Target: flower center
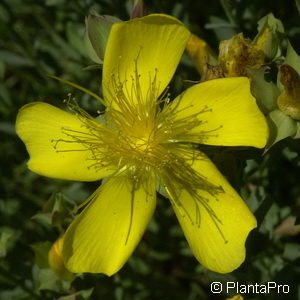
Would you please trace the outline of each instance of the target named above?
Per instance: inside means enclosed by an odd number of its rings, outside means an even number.
[[[75,149],[78,144],[90,153],[90,164],[88,168],[100,169],[105,168],[116,175],[121,174],[126,175],[133,183],[134,190],[147,183],[147,177],[155,174],[162,180],[171,202],[179,208],[183,215],[187,216],[193,225],[200,226],[200,209],[206,209],[226,243],[220,227],[221,222],[211,208],[208,200],[198,194],[198,190],[203,190],[213,197],[223,192],[222,188],[211,183],[203,176],[193,169],[193,165],[196,160],[205,159],[199,151],[187,140],[181,139],[186,137],[186,129],[190,129],[199,124],[198,113],[189,118],[176,120],[172,117],[177,109],[167,104],[161,109],[158,102],[143,109],[137,105],[133,105],[125,113],[115,108],[109,107],[104,114],[101,122],[97,121],[75,103],[67,103],[82,122],[82,132],[62,127],[63,138],[53,141],[56,152],[75,151],[84,151]],[[189,213],[181,203],[180,196],[182,190],[186,190],[192,197],[195,204],[195,215]],[[62,150],[64,143],[74,143],[74,149]],[[204,113],[209,110],[205,108],[199,113]]]

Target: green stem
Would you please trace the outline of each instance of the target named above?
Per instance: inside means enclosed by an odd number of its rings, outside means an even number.
[[[93,92],[77,84],[67,80],[61,78],[53,75],[48,75],[48,77],[54,79],[71,86],[77,88],[79,90],[80,90],[85,93],[90,95],[90,96],[94,98],[104,105],[106,105],[105,101],[103,99]]]
[[[236,26],[236,22],[234,17],[232,13],[231,4],[231,0],[219,0],[223,8],[228,19],[230,23],[231,24],[235,26]]]

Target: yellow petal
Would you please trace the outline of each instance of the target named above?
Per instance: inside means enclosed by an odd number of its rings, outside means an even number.
[[[250,231],[256,227],[256,221],[254,216],[241,198],[233,189],[219,172],[210,160],[202,154],[200,159],[195,160],[192,167],[198,174],[202,174],[211,183],[223,189],[214,194],[204,190],[193,191],[182,189],[178,184],[173,183],[171,188],[167,186],[173,207],[190,246],[197,260],[208,269],[221,273],[228,273],[239,267],[244,260],[245,256],[245,241]],[[177,200],[173,198],[176,195]]]
[[[174,73],[184,50],[190,34],[180,21],[173,17],[165,15],[156,14],[130,20],[130,21],[114,24],[111,29],[104,58],[103,73],[103,89],[105,100],[109,103],[116,101],[116,97],[121,95],[120,86],[122,91],[131,105],[137,101],[153,101],[159,96],[169,83]]]
[[[63,238],[58,238],[53,244],[48,253],[48,261],[49,265],[54,272],[62,279],[68,281],[70,281],[74,279],[74,278],[73,274],[68,271],[65,267],[63,260],[62,253],[63,242]]]
[[[268,126],[265,118],[257,106],[255,99],[250,92],[249,78],[241,77],[239,78],[230,78],[218,79],[209,81],[195,85],[187,90],[176,99],[173,104],[176,108],[175,115],[176,120],[182,120],[191,118],[197,114],[198,125],[193,128],[180,137],[180,139],[210,145],[235,146],[252,146],[260,148],[264,147],[267,141],[268,135]]]
[[[154,177],[149,178],[138,187],[134,186],[133,182],[126,177],[114,177],[106,181],[100,188],[94,199],[73,222],[68,229],[64,237],[63,254],[67,268],[72,272],[79,273],[79,272],[102,273],[109,275],[116,273],[124,264],[130,256],[139,242],[154,211],[156,203]]]
[[[25,144],[30,156],[28,164],[29,169],[41,175],[62,179],[86,181],[98,180],[111,173],[111,171],[104,169],[89,168],[93,163],[91,152],[86,149],[81,143],[74,143],[73,139],[66,135],[70,130],[78,131],[80,136],[90,133],[79,118],[73,114],[64,111],[48,104],[39,102],[35,102],[24,106],[19,112],[16,123],[16,130],[18,135]],[[73,142],[57,142],[58,140],[73,141]]]

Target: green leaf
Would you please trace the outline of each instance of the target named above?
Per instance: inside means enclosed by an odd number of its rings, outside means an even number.
[[[0,5],[0,21],[4,23],[8,23],[10,19],[10,14],[6,8],[1,4]]]
[[[3,132],[10,135],[15,136],[15,127],[13,123],[5,122],[1,122],[0,120],[0,132]]]
[[[235,26],[229,23],[225,20],[219,17],[215,16],[211,16],[209,19],[209,21],[210,23],[205,25],[205,28],[208,29],[212,29],[216,35],[219,41],[229,39],[234,36],[237,32]]]
[[[256,99],[259,107],[262,111],[262,112],[267,113],[277,108],[277,96],[278,98],[280,92],[278,88],[275,84],[271,82],[267,82],[265,79],[265,74],[266,68],[261,68],[263,69],[249,69],[247,70],[249,75],[251,79],[251,91],[253,95]]]
[[[94,288],[89,288],[91,289],[82,290],[76,293],[66,296],[59,297],[57,300],[87,300],[91,299],[91,296],[93,292]]]
[[[236,22],[233,14],[234,8],[233,1],[231,0],[219,0],[225,12],[228,19],[232,25],[236,25]]]
[[[38,275],[38,279],[39,283],[38,290],[50,290],[55,291],[59,293],[68,290],[71,284],[70,282],[61,280],[60,279],[51,269],[40,269]]]
[[[262,202],[258,208],[255,212],[255,216],[259,225],[258,224],[258,228],[262,223],[264,219],[268,212],[271,208],[274,203],[273,199],[269,196],[266,196],[264,200]]]
[[[131,257],[129,261],[128,262],[132,269],[134,269],[137,274],[146,275],[150,273],[151,271],[149,266],[145,261],[138,257]]]
[[[268,205],[266,204],[265,203],[260,212],[258,208],[257,214],[258,212],[258,217],[262,219],[258,220],[262,222],[258,228],[259,232],[264,233],[273,234],[275,226],[277,225],[280,220],[279,213],[280,209],[276,202],[273,202],[273,206],[272,204],[271,207],[266,210],[266,214],[262,214],[261,211],[264,213],[265,208],[263,207]]]
[[[89,38],[87,30],[86,29],[84,36],[85,53],[85,57],[86,56],[95,63],[99,65],[101,65],[103,64],[103,60],[99,58]]]
[[[283,257],[291,261],[293,261],[299,258],[300,258],[300,246],[299,244],[291,243],[287,243],[285,246],[284,250]]]
[[[55,28],[50,20],[45,19],[42,15],[43,14],[36,14],[35,17],[39,23],[38,26],[41,26],[46,33],[50,36],[52,41],[51,40],[50,48],[51,46],[54,53],[55,51],[55,56],[59,54],[58,60],[61,60],[61,55],[65,58],[62,60],[65,66],[66,61],[69,59],[77,61],[81,58],[78,52],[67,43],[64,38],[61,37],[61,36]],[[61,51],[60,52],[56,52],[58,47]]]
[[[294,49],[290,43],[291,42],[288,42],[287,51],[286,57],[284,63],[289,65],[293,67],[297,72],[300,76],[300,57]]]
[[[5,71],[6,67],[5,69],[5,63],[2,61],[0,61],[0,79],[4,79]]]
[[[31,245],[31,247],[33,250],[35,254],[35,262],[38,266],[40,268],[49,268],[48,257],[48,253],[52,245],[51,242],[47,241],[45,242],[41,242]]]
[[[83,42],[82,44],[82,40],[84,37],[84,28],[82,25],[76,24],[72,22],[68,22],[66,28],[66,34],[69,44],[81,54],[81,55],[86,56],[86,48],[84,44]]]
[[[9,65],[15,66],[18,67],[32,66],[32,62],[27,58],[13,52],[4,50],[0,50],[0,55],[1,61]]]
[[[103,65],[102,67],[102,64],[93,64],[95,65],[90,65],[86,67],[82,68],[82,70],[87,71],[93,70],[97,70],[102,69]]]
[[[17,213],[20,209],[21,204],[20,203],[17,199],[9,199],[9,201],[7,201],[0,199],[0,209],[1,215],[7,217],[11,217]],[[1,132],[2,130],[5,132],[4,128],[1,125],[2,125],[0,121],[0,130]],[[3,230],[1,227],[1,231],[3,231]],[[8,133],[7,131],[6,133]]]
[[[12,101],[9,90],[5,85],[0,82],[0,111],[3,111],[1,112],[8,110],[12,105]]]
[[[44,213],[40,212],[42,213],[38,213],[34,215],[31,219],[35,220],[36,221],[41,224],[47,228],[50,228],[51,226],[51,215],[48,213]]]
[[[12,287],[9,289],[5,289],[4,287],[0,289],[0,299],[11,300],[28,300],[37,299],[30,296],[26,293],[22,287],[17,285],[18,286]]]
[[[295,2],[297,9],[300,15],[300,0],[295,0]]]
[[[10,232],[4,231],[0,233],[0,258],[3,257],[5,257],[7,253],[8,243],[11,238],[13,234],[12,232]]]
[[[45,4],[48,6],[59,6],[65,4],[65,0],[46,0]]]
[[[299,139],[300,137],[300,122],[298,121],[296,121],[296,133],[291,137],[294,139]]]
[[[69,216],[71,211],[75,208],[75,204],[69,201],[68,200],[63,194],[59,193],[58,193],[53,196],[54,200],[54,203],[52,211],[52,226],[54,226],[60,228],[62,227],[64,223],[66,218]]]
[[[267,120],[269,125],[270,133],[269,140],[267,146],[267,150],[276,143],[281,140],[287,137],[292,136],[296,133],[296,129],[297,129],[296,123],[293,119],[286,115],[278,109],[271,112],[267,115]]]

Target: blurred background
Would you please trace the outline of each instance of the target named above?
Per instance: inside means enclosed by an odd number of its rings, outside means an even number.
[[[226,282],[233,281],[245,284],[272,281],[290,286],[290,294],[243,295],[245,299],[300,299],[300,263],[299,224],[300,190],[300,140],[287,139],[276,144],[265,156],[261,150],[217,147],[205,149],[226,177],[247,202],[256,215],[260,226],[252,232],[247,242],[247,258],[239,269],[230,274],[222,275],[209,271],[197,263],[188,246],[167,199],[160,195],[155,215],[136,251],[121,271],[112,277],[96,274],[77,275],[72,281],[61,280],[49,267],[47,260],[48,251],[70,220],[70,212],[75,205],[81,202],[99,186],[100,182],[88,183],[70,182],[45,178],[28,171],[26,164],[28,157],[25,147],[15,133],[14,124],[18,110],[24,105],[33,101],[44,101],[63,108],[63,100],[70,92],[87,111],[94,112],[99,109],[95,100],[75,89],[46,76],[52,74],[77,83],[101,95],[101,69],[89,67],[94,64],[86,55],[83,40],[86,16],[91,12],[118,17],[123,20],[129,20],[133,2],[123,0],[0,0],[0,225],[0,299],[58,299],[62,300],[83,299],[167,299],[226,299],[237,294],[211,294],[210,283],[214,281]],[[207,41],[212,48],[217,51],[219,42],[242,31],[246,37],[254,38],[257,32],[257,21],[270,12],[283,22],[286,34],[296,51],[300,54],[300,20],[296,1],[264,0],[219,0],[202,1],[153,0],[145,2],[149,13],[166,13],[181,19],[191,31]],[[170,87],[171,99],[190,84],[184,80],[199,80],[199,75],[191,60],[185,54]]]

